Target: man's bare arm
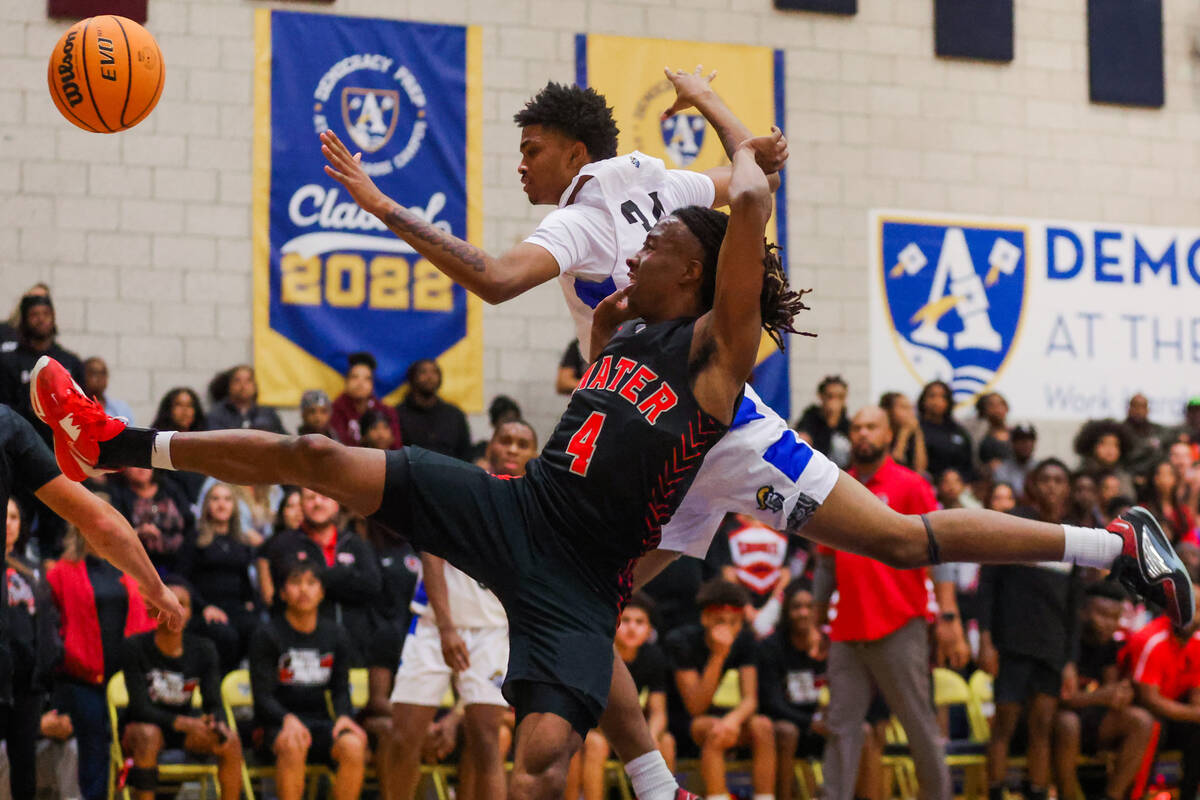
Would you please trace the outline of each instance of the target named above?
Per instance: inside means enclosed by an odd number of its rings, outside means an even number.
[[[344,186],[358,205],[381,220],[387,228],[454,281],[490,304],[503,302],[559,275],[558,263],[549,252],[540,246],[522,242],[499,257],[492,256],[480,248],[441,229],[383,194],[361,167],[358,154],[353,156],[332,130],[321,134],[322,152],[329,162],[325,167],[326,173]]]

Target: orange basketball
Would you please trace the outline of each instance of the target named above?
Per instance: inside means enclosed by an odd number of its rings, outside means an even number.
[[[148,115],[160,97],[164,80],[164,67],[160,50],[153,36],[139,24],[122,16],[104,15],[81,20],[67,30],[52,52],[48,67],[48,86],[56,107],[73,124],[87,131],[109,133],[124,130],[135,125]]]

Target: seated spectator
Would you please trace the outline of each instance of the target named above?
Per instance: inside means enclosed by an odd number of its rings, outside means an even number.
[[[695,598],[703,583],[719,575],[719,571],[707,561],[693,558],[678,558],[672,562],[641,589],[655,602],[658,629],[665,633],[686,626],[700,625],[700,612],[695,603]]]
[[[1018,499],[1023,498],[1025,493],[1024,482],[1028,473],[1035,464],[1034,457],[1037,440],[1036,428],[1030,424],[1012,426],[1010,432],[1011,456],[993,467],[992,474],[993,480],[1010,484]]]
[[[396,442],[389,417],[379,408],[365,411],[359,421],[362,437],[359,444],[364,447],[385,450],[396,449]]]
[[[1200,466],[1195,463],[1191,446],[1184,443],[1177,442],[1170,445],[1168,452],[1168,458],[1184,491],[1184,501],[1189,509],[1194,513],[1200,513]]]
[[[174,483],[163,479],[164,472],[150,469],[133,467],[122,470],[122,480],[112,482],[112,505],[130,522],[159,573],[188,574],[194,553],[195,539],[194,519],[189,504]]]
[[[556,392],[561,395],[568,395],[572,394],[580,380],[587,365],[587,361],[581,352],[579,339],[572,339],[561,357],[556,375]]]
[[[1084,424],[1076,436],[1073,443],[1074,452],[1081,458],[1081,470],[1093,475],[1112,474],[1120,481],[1120,494],[1137,496],[1132,475],[1124,465],[1124,455],[1130,446],[1129,435],[1121,424],[1112,419],[1091,420]]]
[[[973,475],[974,450],[970,434],[952,416],[953,401],[950,386],[942,381],[933,381],[923,388],[917,402],[917,408],[928,455],[928,469],[931,475],[940,475],[943,470],[953,467],[968,481]]]
[[[826,657],[821,651],[820,638],[815,623],[814,599],[811,584],[803,577],[788,583],[784,595],[784,621],[771,636],[760,643],[757,654],[759,710],[773,722],[777,756],[776,800],[791,800],[793,793],[795,759],[820,758],[824,750],[826,730],[819,711],[820,688],[825,685]],[[810,786],[809,796],[815,795],[816,787]]]
[[[348,355],[348,370],[345,376],[344,391],[334,400],[329,423],[336,435],[336,440],[350,446],[358,446],[362,440],[361,418],[368,409],[380,409],[392,427],[394,446],[398,447],[403,443],[399,423],[394,410],[382,403],[375,394],[375,372],[377,368],[377,361],[370,353],[359,352]]]
[[[1182,773],[1179,788],[1179,798],[1196,798],[1200,780],[1200,635],[1200,612],[1190,627],[1181,629],[1174,627],[1165,616],[1158,617],[1131,636],[1120,655],[1121,662],[1131,674],[1137,701],[1163,724],[1163,731],[1159,738],[1158,751],[1180,750],[1183,754]],[[1200,606],[1200,579],[1193,573],[1193,592]]]
[[[816,450],[827,456],[840,468],[845,468],[849,462],[849,422],[846,411],[847,384],[840,376],[833,375],[824,377],[817,387],[818,403],[808,406],[792,427],[804,436]]]
[[[132,411],[128,403],[109,395],[107,391],[109,375],[106,362],[100,356],[93,356],[86,359],[83,364],[84,381],[81,386],[85,394],[97,400],[104,406],[105,412],[112,416],[125,418],[131,425],[134,421]]]
[[[1140,503],[1154,515],[1173,544],[1187,541],[1200,546],[1200,538],[1197,538],[1196,517],[1186,503],[1186,490],[1180,483],[1176,472],[1169,460],[1160,458],[1149,466],[1142,477]]]
[[[1106,525],[1111,523],[1115,519],[1131,508],[1134,504],[1133,498],[1117,495],[1108,501],[1104,508],[1102,520]]]
[[[257,401],[258,391],[253,368],[248,365],[239,365],[228,371],[228,395],[219,402],[215,402],[208,415],[208,425],[210,430],[235,429],[253,429],[282,434],[286,433],[276,411],[272,408],[258,405]]]
[[[748,515],[728,513],[724,518],[710,546],[706,560],[727,581],[739,584],[747,590],[750,601],[746,608],[746,618],[757,638],[770,635],[781,617],[783,592],[791,576],[788,566],[794,552],[799,546],[799,541],[764,525]]]
[[[410,391],[396,408],[404,443],[417,446],[462,460],[470,460],[471,446],[470,431],[465,415],[459,407],[442,399],[438,394],[443,378],[440,366],[432,359],[421,359],[411,364],[405,376]]]
[[[168,391],[160,401],[151,427],[160,430],[174,430],[187,432],[207,430],[207,420],[199,398],[195,391],[186,387],[177,387]],[[198,501],[202,488],[207,478],[199,473],[180,471],[170,471],[166,476],[180,487],[189,503],[194,504]]]
[[[38,282],[28,289],[17,302],[7,320],[0,321],[0,353],[5,353],[16,349],[19,342],[21,318],[22,318],[21,305],[25,297],[35,296],[49,298],[50,294],[49,286],[43,282]]]
[[[924,474],[928,468],[928,456],[923,434],[913,404],[907,396],[899,392],[887,392],[880,397],[880,406],[887,414],[892,428],[895,433],[892,450],[892,457],[898,463],[916,472]]]
[[[1149,405],[1147,397],[1143,394],[1137,393],[1130,397],[1127,408],[1127,416],[1123,423],[1128,435],[1130,446],[1126,460],[1130,470],[1136,474],[1142,473],[1155,461],[1160,457],[1166,446],[1170,444],[1169,433],[1166,427],[1152,422],[1148,419]]]
[[[1193,396],[1186,401],[1183,411],[1184,422],[1168,431],[1168,440],[1172,442],[1185,442],[1192,446],[1193,461],[1200,460],[1200,396]]]
[[[968,489],[963,476],[957,469],[947,468],[937,476],[935,485],[937,499],[942,508],[948,509],[963,508],[979,508],[980,504]]]
[[[1098,505],[1105,505],[1111,503],[1116,497],[1133,497],[1122,492],[1122,478],[1112,471],[1103,471],[1095,475],[1097,490]]]
[[[1054,746],[1059,798],[1078,798],[1082,794],[1077,775],[1077,765],[1080,753],[1095,757],[1101,750],[1116,752],[1116,760],[1108,776],[1104,797],[1110,800],[1128,798],[1151,738],[1153,719],[1145,709],[1132,704],[1135,695],[1131,682],[1119,674],[1118,655],[1123,643],[1116,636],[1126,595],[1116,582],[1103,581],[1092,584],[1086,589],[1078,651],[1074,662],[1075,674],[1064,688],[1063,708],[1057,713],[1054,724]]]
[[[222,717],[220,685],[223,674],[218,663],[217,653],[209,641],[171,628],[160,621],[156,630],[131,637],[124,641],[123,669],[129,702],[121,740],[123,751],[134,760],[127,776],[127,783],[137,800],[154,800],[159,756],[163,750],[182,750],[201,757],[214,756],[218,759],[218,780],[222,800],[237,800],[241,793],[242,751],[236,732],[228,728]],[[181,579],[170,576],[164,581],[181,602],[185,627],[192,614],[191,591]],[[193,707],[193,695],[198,689],[203,705],[203,713]]]
[[[325,391],[318,389],[313,389],[304,392],[301,397],[300,408],[302,422],[298,430],[297,435],[320,434],[336,440],[337,436],[331,425],[332,406],[329,397]]]
[[[1067,517],[1068,523],[1073,525],[1085,527],[1104,527],[1099,509],[1099,491],[1095,480],[1089,473],[1078,471],[1071,475],[1070,484],[1070,500]]]
[[[277,506],[275,520],[272,527],[272,537],[282,534],[293,534],[299,531],[303,524],[303,512],[301,506],[301,491],[297,486],[281,487],[281,498]],[[263,553],[269,548],[260,547],[255,558],[255,572],[258,578],[259,596],[264,607],[271,608],[275,598],[275,592],[270,569],[270,562]]]
[[[354,721],[349,689],[350,643],[343,628],[318,614],[323,598],[321,561],[291,560],[279,582],[285,610],[262,625],[255,634],[250,651],[250,672],[256,724],[262,733],[263,750],[274,754],[276,767],[275,782],[279,800],[301,800],[307,763],[324,763],[335,768],[333,796],[339,800],[358,797],[362,784],[367,756],[367,735]]]
[[[382,583],[377,557],[368,542],[349,531],[340,531],[337,526],[339,507],[337,501],[306,488],[301,490],[302,528],[299,532],[274,536],[261,549],[259,555],[267,557],[273,585],[279,587],[290,562],[294,560],[307,560],[322,566],[322,600],[320,611],[323,619],[339,622],[349,635],[351,666],[363,666],[374,635],[370,611],[379,602]]]
[[[985,443],[991,443],[1001,454],[1001,459],[1011,454],[1011,433],[1006,419],[1010,409],[1006,400],[999,392],[990,391],[979,394],[975,403],[976,419],[965,426],[976,447],[981,450]],[[979,462],[984,460],[981,453],[977,452]]]
[[[650,731],[670,771],[674,773],[676,749],[674,737],[668,730],[667,703],[667,659],[658,646],[648,641],[652,632],[651,617],[654,603],[643,592],[635,592],[622,611],[615,641],[616,650],[629,668],[643,705]],[[599,728],[589,731],[581,749],[571,760],[564,797],[573,799],[578,798],[582,789],[583,800],[604,800],[604,768],[612,748]]]
[[[740,746],[751,747],[753,790],[757,796],[769,796],[774,790],[776,775],[774,732],[771,720],[757,712],[758,694],[754,636],[745,626],[744,608],[750,599],[742,586],[720,579],[714,579],[702,585],[695,604],[700,608],[701,624],[670,631],[665,644],[677,691],[672,716],[681,721],[690,718],[689,737],[700,749],[700,771],[708,798],[729,798],[724,759],[728,751]]]
[[[122,668],[123,638],[154,629],[156,625],[148,613],[135,581],[93,553],[77,530],[69,527],[64,554],[46,573],[59,617],[64,650],[59,679],[56,686],[56,708],[70,717],[78,745],[79,783],[85,800],[98,800],[105,796],[109,762],[110,729],[106,709],[106,687],[110,677]]]
[[[233,487],[223,483],[215,483],[202,498],[200,519],[197,524],[195,551],[190,577],[195,590],[189,597],[202,612],[198,628],[216,648],[222,674],[235,668],[247,651],[250,637],[259,623],[255,592],[251,584],[249,570],[253,557],[253,546],[242,531],[240,517],[236,514]]]
[[[58,620],[49,588],[39,569],[13,552],[23,533],[21,509],[11,497],[7,505],[6,530],[6,626],[9,661],[6,697],[0,698],[0,738],[4,739],[10,765],[4,789],[11,788],[11,797],[22,798],[34,797],[36,788],[36,747],[53,672],[62,654],[62,645],[58,630]]]
[[[513,399],[505,395],[496,395],[489,405],[488,414],[491,431],[488,438],[475,442],[471,449],[470,460],[478,466],[485,470],[489,468],[489,462],[487,458],[487,452],[492,436],[497,428],[505,422],[521,421],[523,417],[520,407]]]

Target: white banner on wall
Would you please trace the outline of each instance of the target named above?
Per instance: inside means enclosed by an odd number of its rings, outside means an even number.
[[[892,389],[914,395],[926,382],[940,378],[952,386],[956,403],[967,404],[986,389],[1004,393],[1015,417],[1041,419],[1123,418],[1128,397],[1138,391],[1150,398],[1152,418],[1163,423],[1179,420],[1187,398],[1200,394],[1200,230],[1100,223],[981,217],[908,211],[870,212],[870,366],[873,396]]]

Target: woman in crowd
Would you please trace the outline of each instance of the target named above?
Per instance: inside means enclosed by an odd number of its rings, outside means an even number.
[[[235,489],[226,483],[214,483],[202,499],[200,517],[197,524],[196,547],[190,579],[194,589],[194,603],[202,612],[198,619],[200,631],[216,645],[223,673],[234,669],[247,651],[250,636],[260,621],[254,589],[251,584],[249,571],[253,558],[253,547],[241,526],[241,519],[235,511]]]
[[[1083,425],[1074,439],[1073,446],[1074,451],[1081,459],[1080,469],[1092,475],[1099,481],[1102,475],[1112,474],[1120,483],[1120,495],[1137,496],[1132,474],[1124,467],[1124,454],[1129,450],[1130,440],[1128,432],[1121,424],[1112,419],[1089,421]]]
[[[938,475],[935,486],[938,501],[942,508],[948,509],[965,508],[978,508],[982,506],[967,488],[963,475],[956,468],[947,468]]]
[[[887,392],[880,397],[880,405],[887,414],[893,433],[892,458],[898,463],[922,474],[926,474],[928,467],[928,456],[923,433],[912,402],[907,396],[899,392]]]
[[[112,481],[112,504],[131,524],[160,574],[169,573],[188,574],[195,544],[194,520],[191,507],[174,482],[162,479],[163,472],[142,468],[125,468],[122,473],[123,481]]]
[[[386,450],[395,449],[396,441],[390,420],[382,408],[371,408],[364,412],[359,420],[361,435],[360,446]]]
[[[298,532],[303,522],[303,514],[300,501],[301,491],[299,487],[287,486],[281,488],[281,498],[278,504],[271,537],[291,535]],[[271,608],[274,598],[275,592],[270,569],[270,563],[267,558],[256,553],[255,570],[258,580],[260,598],[264,607]]]
[[[1174,545],[1187,541],[1200,546],[1200,540],[1197,536],[1196,518],[1184,499],[1185,496],[1177,475],[1169,460],[1161,458],[1144,472],[1140,496],[1141,504],[1153,513]]]
[[[927,384],[922,390],[917,402],[917,409],[928,455],[928,471],[934,475],[939,475],[947,468],[954,468],[968,481],[973,475],[973,451],[971,439],[967,431],[952,416],[952,393],[948,384],[939,380]]]
[[[197,393],[192,389],[185,387],[175,387],[167,392],[160,401],[152,426],[156,429],[165,430],[198,431],[207,430],[206,416]],[[180,487],[189,503],[197,502],[206,477],[197,473],[176,471],[169,473],[170,479]]]

